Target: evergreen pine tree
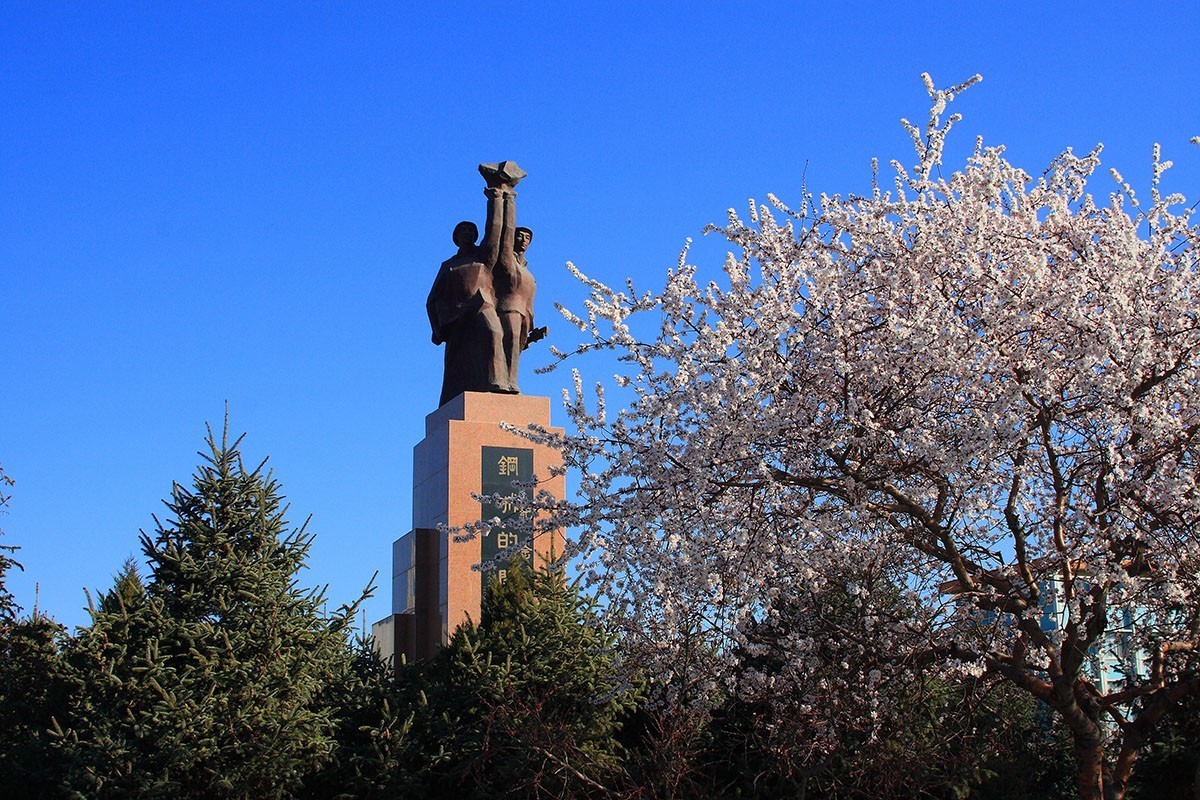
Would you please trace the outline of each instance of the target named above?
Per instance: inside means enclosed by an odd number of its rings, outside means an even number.
[[[43,614],[35,612],[29,616],[0,624],[0,796],[10,800],[61,797],[61,775],[64,769],[52,730],[56,720],[62,717],[78,687],[61,654],[62,643],[66,635],[61,625]]]
[[[582,797],[606,795],[620,780],[620,751],[616,736],[621,720],[632,704],[632,696],[616,681],[613,671],[614,638],[603,630],[594,609],[559,572],[511,567],[504,583],[493,583],[484,602],[480,623],[462,625],[438,656],[413,668],[424,676],[425,689],[411,738],[426,743],[425,764],[433,797]]]
[[[325,615],[322,592],[297,588],[296,574],[304,565],[313,538],[304,525],[289,530],[277,482],[263,467],[245,469],[239,449],[241,439],[229,444],[226,428],[219,442],[209,431],[207,451],[189,490],[176,483],[166,504],[171,516],[141,542],[151,570],[146,584],[128,567],[92,611],[92,622],[74,642],[72,660],[89,689],[64,733],[64,747],[74,759],[69,781],[78,793],[91,797],[277,798],[289,796],[307,775],[332,757],[335,720],[322,699],[330,683],[344,675],[351,652],[347,640],[357,605]]]
[[[80,689],[68,715],[58,721],[59,745],[67,766],[63,776],[63,786],[73,797],[164,797],[177,790],[177,778],[188,758],[183,731],[187,725],[188,703],[178,703],[178,676],[161,644],[172,641],[174,630],[160,603],[149,597],[136,567],[130,559],[115,577],[113,586],[90,605],[91,624],[77,631],[77,636],[66,644],[67,657]]]
[[[28,616],[21,616],[21,608],[6,587],[7,571],[21,565],[10,556],[17,548],[0,545],[0,796],[12,799],[56,797],[61,769],[50,732],[55,716],[63,713],[74,686],[61,655],[60,646],[65,636],[62,626],[35,610]],[[0,509],[8,503],[8,497],[3,490],[13,484],[0,467]]]
[[[341,674],[331,676],[320,702],[330,710],[335,726],[334,732],[335,746],[332,759],[321,764],[303,780],[303,788],[295,794],[303,800],[365,800],[409,795],[403,790],[416,788],[416,777],[404,769],[413,759],[408,753],[414,749],[409,732],[417,699],[411,688],[398,682],[392,665],[382,660],[369,640],[359,640],[350,659],[340,662]]]

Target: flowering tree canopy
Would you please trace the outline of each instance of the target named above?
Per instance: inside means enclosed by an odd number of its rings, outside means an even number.
[[[1149,728],[1181,697],[1199,691],[1200,561],[1198,468],[1200,417],[1200,235],[1181,196],[1160,194],[1160,175],[1170,166],[1156,152],[1148,204],[1121,180],[1106,202],[1088,193],[1100,153],[1064,153],[1036,180],[980,141],[963,169],[941,176],[943,141],[958,116],[946,117],[947,102],[978,79],[941,91],[925,76],[933,107],[923,130],[905,122],[917,149],[915,168],[895,164],[894,188],[863,197],[807,196],[793,209],[774,197],[718,229],[735,247],[718,282],[703,282],[684,252],[660,294],[616,291],[575,271],[591,290],[584,314],[563,313],[585,333],[585,343],[563,359],[602,349],[619,356],[622,411],[606,411],[603,391],[584,393],[578,373],[567,406],[575,432],[553,440],[579,478],[579,498],[557,504],[553,524],[573,527],[586,570],[639,643],[639,659],[702,690],[705,679],[769,698],[783,681],[802,688],[797,712],[831,732],[845,703],[872,714],[886,706],[891,690],[928,667],[1007,678],[1059,712],[1074,736],[1082,797],[1120,797]],[[1105,650],[1124,667],[1124,680],[1101,682],[1090,663]],[[773,653],[771,670],[734,669],[766,648]],[[833,588],[848,602],[829,602]]]

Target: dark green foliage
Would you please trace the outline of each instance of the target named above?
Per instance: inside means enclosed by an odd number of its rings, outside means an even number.
[[[91,610],[91,625],[80,630],[66,648],[68,660],[81,685],[81,694],[65,716],[58,718],[62,750],[69,762],[63,782],[73,795],[118,797],[167,795],[174,785],[169,775],[177,760],[186,759],[188,754],[177,751],[182,742],[179,730],[185,726],[184,711],[177,706],[176,676],[159,644],[173,636],[171,621],[162,614],[161,604],[149,599],[134,565],[129,561]],[[174,745],[176,751],[161,745]]]
[[[35,613],[29,617],[0,623],[0,772],[0,796],[14,800],[22,798],[46,798],[60,796],[61,776],[65,768],[52,731],[54,720],[64,715],[79,687],[61,654],[61,647],[66,635],[61,625],[41,614]]]
[[[983,739],[975,743],[982,746],[974,755],[981,779],[968,796],[974,800],[1024,800],[1031,797],[1040,800],[1072,800],[1077,797],[1077,767],[1074,759],[1071,735],[1059,717],[1044,705],[1008,684],[1001,683],[992,687],[975,713]]]
[[[1149,746],[1141,753],[1133,774],[1129,795],[1134,800],[1193,800],[1200,795],[1200,698],[1190,696],[1180,703],[1156,727]]]
[[[21,566],[9,555],[18,548],[0,545],[0,795],[8,799],[56,797],[62,767],[58,760],[50,730],[55,715],[62,715],[76,686],[59,651],[66,634],[61,626],[35,610],[30,616],[20,617],[20,608],[5,586],[8,569]],[[0,510],[9,502],[4,489],[13,484],[0,467]]]
[[[409,751],[413,748],[410,733],[415,697],[396,681],[393,667],[381,660],[369,641],[358,641],[350,659],[339,662],[341,674],[331,675],[321,698],[321,704],[328,708],[334,723],[335,747],[332,758],[306,778],[296,796],[310,800],[363,800],[380,797],[395,797],[397,791],[414,786],[406,769]]]
[[[1075,797],[1075,774],[1068,736],[1039,704],[1022,691],[995,680],[950,682],[930,678],[912,687],[909,695],[890,718],[880,736],[851,745],[830,758],[814,783],[823,790],[813,795],[834,798],[929,798],[995,800],[1017,800],[1034,797],[1044,800]]]
[[[594,610],[558,572],[510,568],[506,582],[493,585],[484,603],[481,622],[460,627],[447,647],[430,661],[410,668],[409,676],[421,686],[412,738],[423,746],[416,766],[434,797],[575,797],[606,796],[620,781],[620,751],[615,738],[622,717],[630,708],[631,694],[615,681],[613,670],[613,638],[602,630]]]
[[[703,715],[680,708],[641,708],[628,726],[638,742],[627,758],[638,798],[804,798],[808,800],[1028,800],[1064,800],[1075,797],[1075,775],[1068,735],[1028,696],[1006,685],[931,682],[913,688],[911,699],[874,738],[844,739],[838,750],[818,756],[797,720],[777,717],[770,706],[729,698],[714,709],[705,723]]]
[[[87,691],[63,727],[63,748],[71,759],[68,783],[81,797],[276,798],[286,797],[333,756],[336,722],[325,699],[330,683],[345,676],[351,653],[347,640],[355,609],[347,607],[328,617],[322,610],[323,595],[296,587],[296,574],[303,567],[312,539],[303,526],[289,530],[276,481],[260,467],[246,470],[236,443],[208,436],[208,450],[189,490],[175,484],[167,505],[172,517],[141,541],[151,569],[145,585],[131,565],[92,610],[92,621],[71,644],[69,657]]]
[[[686,798],[743,797],[738,787],[745,779],[752,783],[757,774],[757,753],[750,756],[740,741],[725,737],[726,731],[717,720],[723,712],[718,708],[715,718],[707,709],[662,701],[662,686],[644,693],[643,701],[624,722],[618,738],[624,748],[627,779],[632,788],[624,796],[647,800]],[[731,786],[729,775],[737,776]]]

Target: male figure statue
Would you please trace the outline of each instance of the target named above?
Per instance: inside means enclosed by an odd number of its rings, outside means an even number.
[[[537,341],[546,335],[547,328],[533,328],[533,303],[536,291],[536,282],[527,265],[525,253],[533,237],[530,228],[516,226],[516,197],[515,186],[526,174],[513,161],[491,164],[481,164],[479,168],[489,186],[500,189],[503,200],[502,226],[500,239],[498,261],[494,270],[494,283],[499,317],[503,331],[503,344],[505,363],[509,381],[508,392],[520,393],[517,385],[520,354],[532,342]]]
[[[525,253],[534,233],[528,228],[515,226],[515,192],[507,189],[504,193],[504,218],[499,257],[494,277],[498,313],[503,332],[503,344],[506,366],[512,392],[519,392],[517,382],[520,354],[532,342],[545,336],[545,329],[533,329],[533,303],[536,291],[536,284],[533,274],[528,268]]]

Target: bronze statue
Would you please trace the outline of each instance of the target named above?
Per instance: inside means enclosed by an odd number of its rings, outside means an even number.
[[[426,302],[434,343],[446,345],[440,406],[464,391],[519,393],[517,378],[520,353],[531,343],[545,337],[547,328],[533,329],[533,302],[536,286],[524,254],[532,237],[532,230],[516,227],[515,186],[526,174],[512,161],[478,165],[486,181],[487,213],[483,243],[476,246],[477,228],[472,222],[461,222],[454,228],[453,239],[458,248],[457,254],[442,264]]]

